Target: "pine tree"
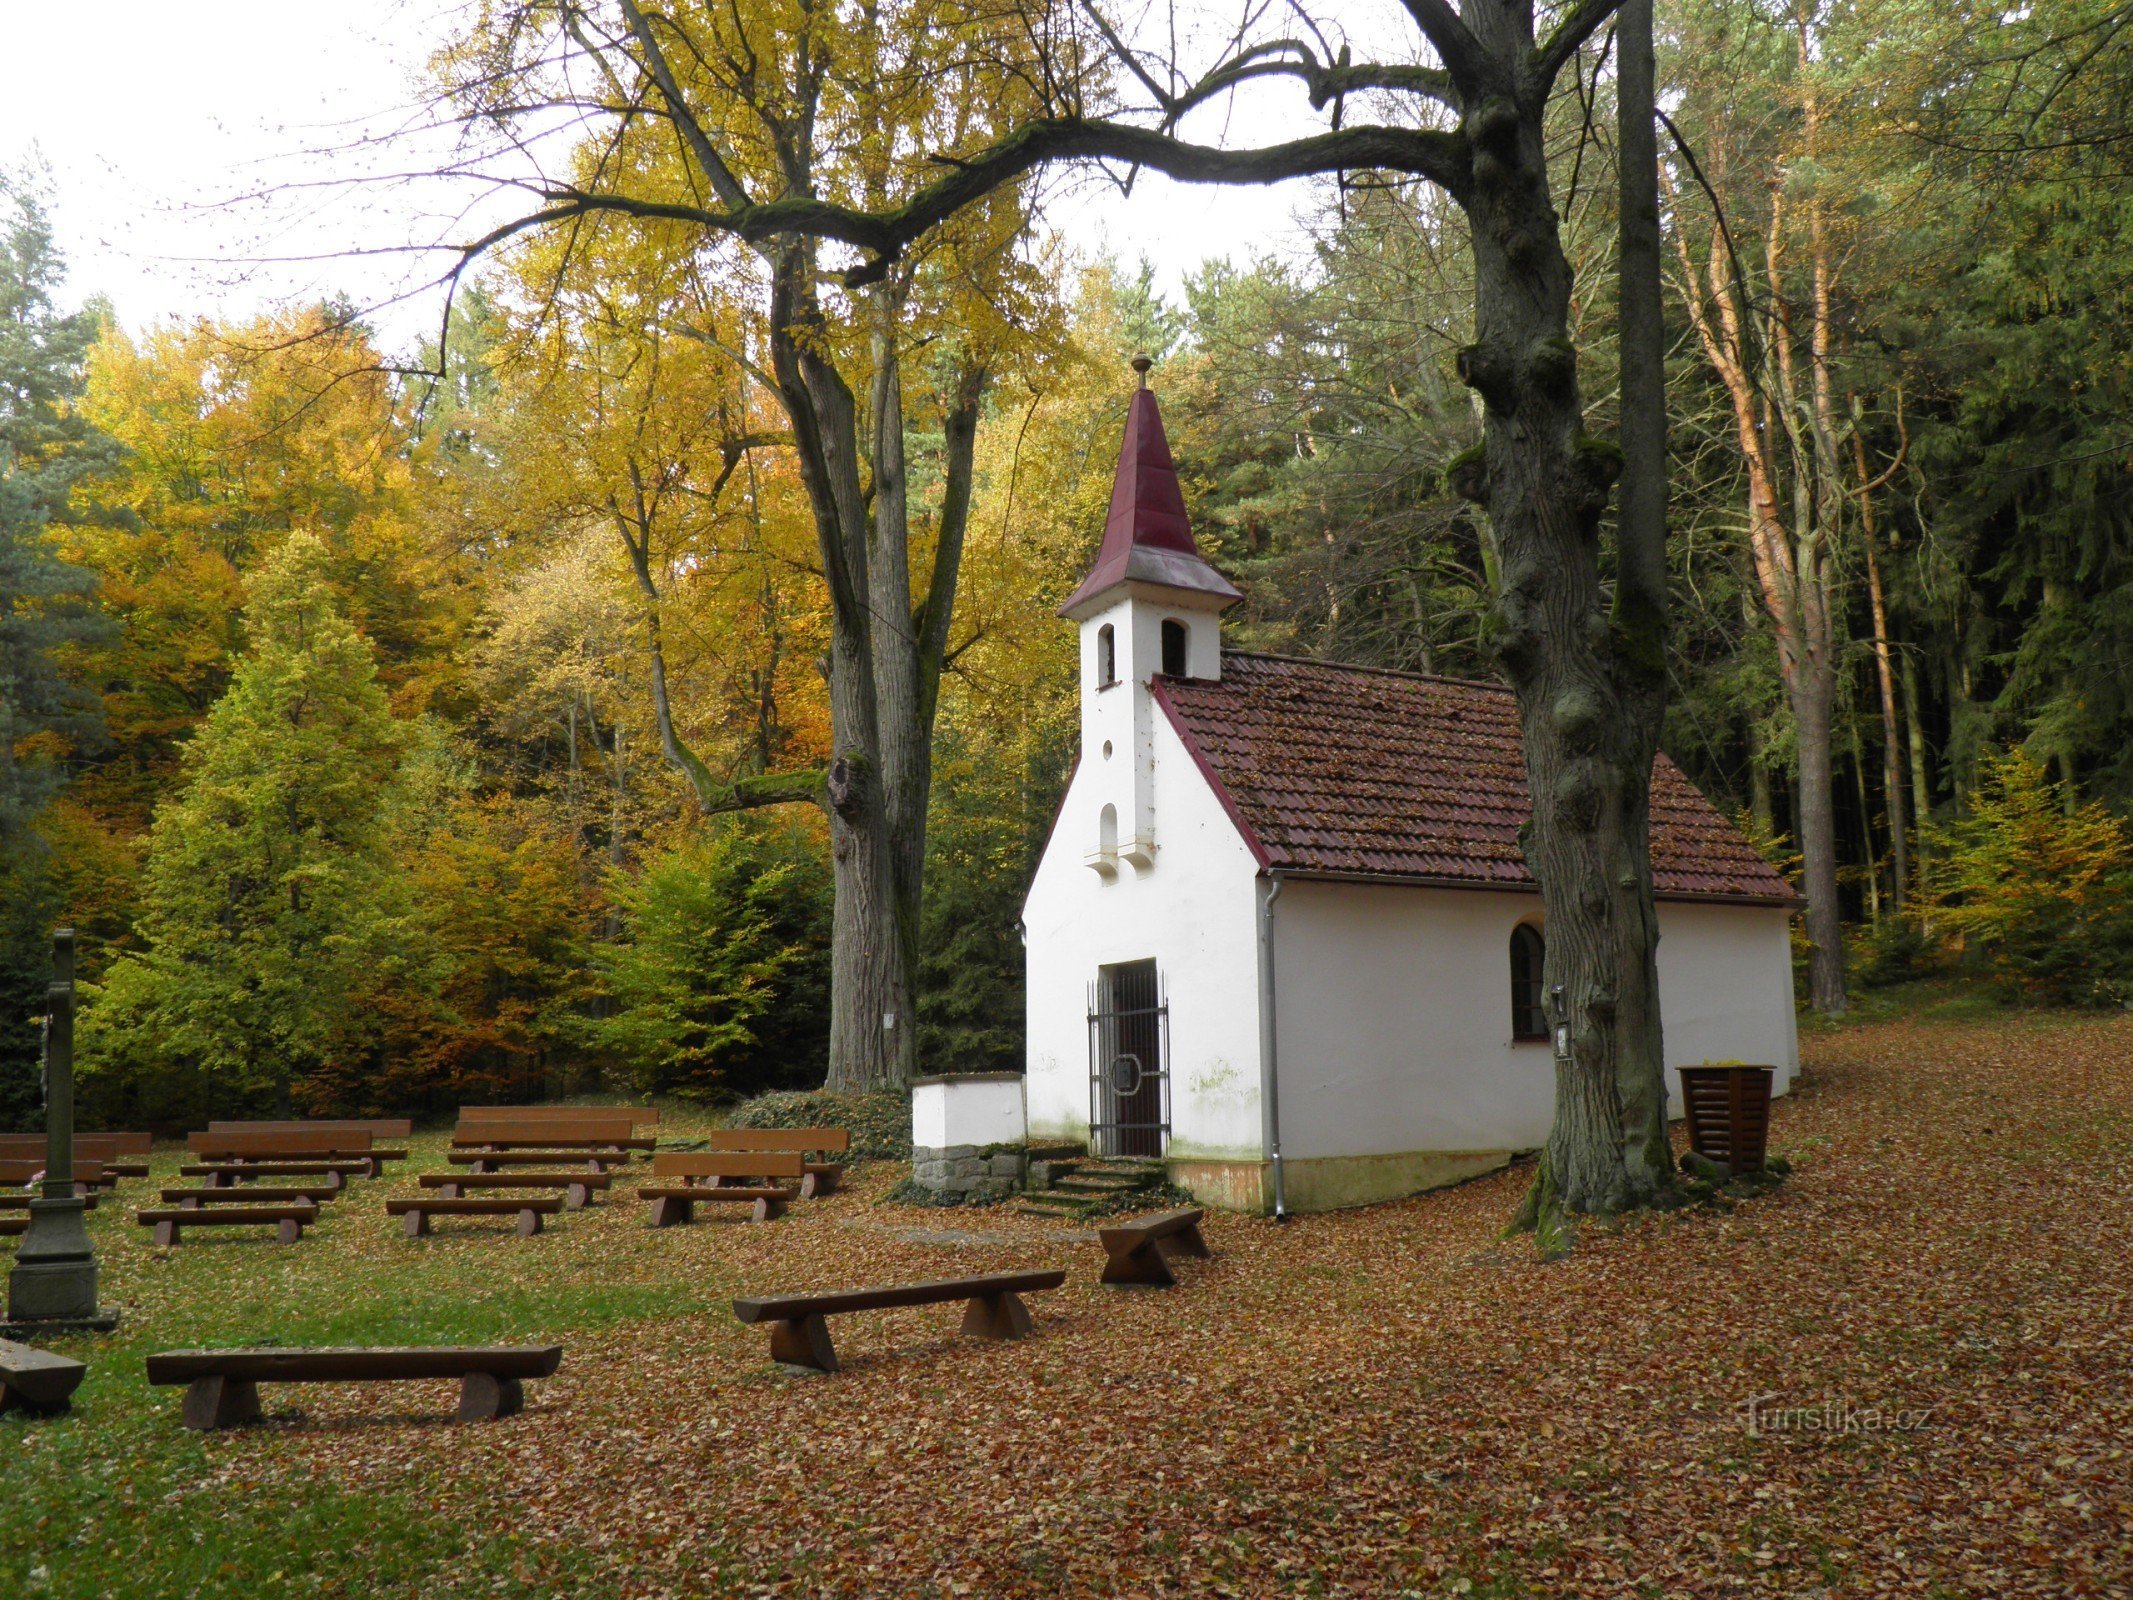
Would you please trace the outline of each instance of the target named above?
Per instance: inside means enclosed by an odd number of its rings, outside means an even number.
[[[263,569],[246,612],[250,651],[184,755],[185,788],[157,811],[147,856],[137,930],[147,949],[113,965],[85,1029],[86,1054],[105,1071],[160,1073],[189,1069],[205,1076],[191,1086],[211,1102],[272,1092],[286,1110],[292,1081],[347,1048],[383,973],[408,965],[409,896],[405,874],[392,857],[395,788],[405,739],[378,684],[371,648],[345,617],[327,581],[328,552],[316,537],[293,534]],[[158,1097],[186,1092],[164,1082]]]

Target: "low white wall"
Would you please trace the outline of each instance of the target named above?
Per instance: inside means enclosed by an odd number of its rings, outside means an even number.
[[[1027,1132],[1023,1076],[1010,1072],[920,1078],[912,1083],[913,1143],[917,1149],[943,1150],[963,1146],[983,1147],[1024,1142]]]
[[[1539,895],[1289,881],[1276,905],[1279,1105],[1284,1156],[1292,1159],[1532,1149],[1544,1143],[1553,1109],[1553,1062],[1549,1043],[1512,1040],[1508,947],[1511,931],[1522,919],[1540,923]],[[1784,910],[1661,902],[1659,963],[1670,1093],[1679,1109],[1672,1067],[1717,1057],[1776,1064],[1778,1092],[1789,1086],[1798,1063]]]

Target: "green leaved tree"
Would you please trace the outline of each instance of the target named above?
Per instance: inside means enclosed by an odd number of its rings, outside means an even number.
[[[184,752],[184,788],[157,810],[147,853],[137,930],[146,948],[113,964],[88,1013],[83,1044],[90,1069],[132,1080],[138,1109],[272,1101],[287,1115],[293,1082],[351,1049],[372,1015],[363,1000],[400,974],[418,985],[424,976],[410,939],[413,897],[393,853],[400,770],[411,732],[396,723],[376,678],[372,649],[349,622],[328,582],[329,554],[320,539],[294,533],[259,573],[245,615],[250,647],[229,688]]]

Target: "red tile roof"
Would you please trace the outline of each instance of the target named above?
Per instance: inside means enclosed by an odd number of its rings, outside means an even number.
[[[1155,695],[1218,790],[1264,867],[1289,873],[1532,889],[1517,837],[1530,812],[1513,694],[1500,685],[1225,651],[1220,682],[1157,677]],[[1796,893],[1662,753],[1654,769],[1651,830],[1655,891],[1663,898],[1793,904]]]

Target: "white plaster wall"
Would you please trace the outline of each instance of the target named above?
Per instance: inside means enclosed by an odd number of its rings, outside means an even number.
[[[1538,895],[1289,881],[1275,906],[1281,1143],[1286,1158],[1531,1149],[1545,1141],[1552,1109],[1553,1063],[1548,1043],[1512,1041],[1508,954],[1509,933],[1520,920],[1541,920]],[[1716,1057],[1777,1064],[1781,1093],[1797,1069],[1785,912],[1776,909],[1661,903],[1659,957],[1670,1091],[1679,1102],[1671,1067]]]
[[[1213,599],[1134,584],[1116,588],[1103,609],[1089,614],[1080,626],[1080,683],[1082,771],[1100,793],[1085,811],[1084,825],[1064,836],[1083,857],[1099,849],[1099,819],[1104,803],[1116,807],[1117,842],[1122,848],[1154,837],[1156,827],[1155,724],[1167,720],[1152,700],[1147,681],[1161,669],[1161,623],[1175,619],[1187,628],[1187,664],[1192,677],[1219,677],[1220,649],[1219,603]],[[1105,686],[1099,679],[1099,633],[1106,625],[1113,629],[1115,682]]]
[[[917,1148],[937,1150],[966,1145],[983,1146],[1023,1142],[1027,1132],[1023,1080],[989,1074],[969,1077],[921,1080],[912,1087],[913,1143]]]
[[[1155,708],[1151,736],[1156,852],[1145,873],[1122,862],[1111,883],[1083,864],[1104,797],[1114,791],[1100,748],[1085,750],[1024,906],[1027,972],[1027,1099],[1031,1140],[1087,1138],[1089,1104],[1088,990],[1100,965],[1155,958],[1170,1002],[1173,1157],[1258,1160],[1264,1145],[1260,1108],[1255,861],[1161,708]],[[1146,693],[1137,683],[1109,693]],[[1114,747],[1113,767],[1126,755]]]

